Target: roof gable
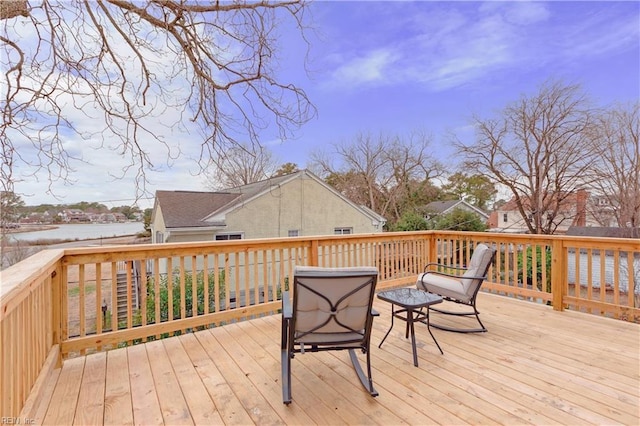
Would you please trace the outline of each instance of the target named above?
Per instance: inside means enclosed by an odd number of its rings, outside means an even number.
[[[461,202],[461,200],[447,200],[443,201],[435,201],[427,204],[426,209],[433,212],[439,213],[443,213],[455,206]]]
[[[293,180],[304,177],[312,179],[316,182],[351,206],[362,214],[369,217],[373,221],[385,223],[386,219],[372,210],[356,204],[347,198],[311,172],[305,169],[283,176],[275,177],[261,181],[228,189],[229,192],[238,194],[239,196],[216,210],[211,212],[205,219],[207,221],[222,217],[230,211],[249,202],[254,199],[268,193],[275,187],[281,186]]]
[[[267,194],[275,187],[281,186],[295,179],[304,177],[312,179],[374,222],[384,224],[386,219],[372,210],[354,203],[312,173],[306,170],[302,170],[291,174],[275,177],[261,181],[228,189],[224,192],[170,191],[156,191],[156,205],[160,207],[166,228],[180,228],[218,226],[224,225],[226,214],[265,194]]]
[[[475,212],[475,213],[483,218],[488,219],[490,215],[481,209],[463,200],[447,200],[445,201],[435,201],[427,204],[426,209],[431,212],[439,214],[445,214],[451,212],[456,208],[460,208]]]

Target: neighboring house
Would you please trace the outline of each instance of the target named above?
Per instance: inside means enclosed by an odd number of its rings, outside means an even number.
[[[90,215],[81,210],[77,209],[66,209],[61,212],[58,215],[63,222],[91,222]]]
[[[435,201],[426,205],[426,219],[430,219],[436,216],[448,214],[452,212],[456,209],[461,209],[476,214],[483,222],[487,222],[489,218],[489,214],[467,202],[462,200],[449,200],[445,201]]]
[[[229,189],[223,192],[157,191],[150,225],[153,243],[224,240],[321,235],[333,234],[371,233],[382,232],[386,219],[369,209],[355,204],[309,171],[303,170],[295,173]]]
[[[555,233],[560,234],[566,233],[571,226],[598,226],[598,223],[590,213],[588,208],[589,193],[584,190],[579,190],[574,193],[568,194],[563,200],[558,212],[554,218]],[[525,207],[526,211],[527,217],[523,217],[518,208],[515,199],[511,199],[497,210],[492,213],[489,221],[491,232],[528,233],[527,220],[531,220],[532,212]],[[528,204],[525,199],[525,206]]]

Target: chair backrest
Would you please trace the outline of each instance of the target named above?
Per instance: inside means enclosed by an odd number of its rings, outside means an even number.
[[[484,244],[478,244],[474,249],[473,254],[468,265],[467,269],[463,275],[463,277],[486,277],[489,268],[494,258],[496,251]],[[462,278],[461,281],[466,295],[470,297],[478,290],[485,278]]]
[[[379,270],[373,267],[325,268],[300,266],[295,268],[293,286],[293,310],[292,325],[295,341],[299,343],[310,343],[318,345],[350,344],[356,346],[366,343],[369,338],[372,319],[371,310]]]

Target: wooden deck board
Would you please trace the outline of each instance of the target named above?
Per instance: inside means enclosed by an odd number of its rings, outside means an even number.
[[[280,366],[280,316],[266,317],[65,361],[62,369],[54,370],[46,383],[53,389],[36,410],[44,424],[320,424],[640,424],[640,325],[573,312],[556,312],[546,306],[481,293],[479,304],[488,333],[462,335],[433,329],[434,334],[445,352],[441,356],[424,325],[416,325],[420,368],[413,367],[410,341],[404,338],[404,323],[398,322],[381,348],[376,347],[390,326],[390,304],[376,300],[376,308],[381,314],[374,322],[371,350],[374,384],[381,396],[372,399],[362,388],[352,368],[347,352],[298,354],[292,362],[292,405],[282,405]],[[449,323],[462,321],[433,315],[433,320]]]
[[[180,389],[179,381],[174,370],[167,354],[162,340],[149,342],[145,345],[160,406],[164,423],[172,425],[194,425],[188,405],[184,396]]]
[[[134,424],[147,425],[160,425],[164,424],[161,407],[159,402],[155,385],[145,345],[127,347],[127,355],[129,362],[129,378],[131,385],[131,395],[133,412]]]
[[[179,382],[181,392],[183,393],[193,420],[195,424],[223,424],[222,418],[216,408],[215,404],[211,399],[200,377],[191,362],[187,353],[181,343],[180,339],[163,339],[162,342],[170,358],[170,360]]]
[[[133,425],[133,412],[129,368],[126,348],[107,351],[107,368],[105,390],[105,399],[104,424],[111,425]]]
[[[213,359],[217,359],[217,353],[211,353],[212,357],[208,354],[194,334],[189,334],[179,337],[206,389],[220,414],[224,424],[239,425],[244,425],[252,423],[251,416],[243,409],[242,405],[220,372]]]
[[[85,367],[85,371],[82,378],[78,400],[76,414],[74,421],[74,425],[81,425],[100,424],[104,423],[104,410],[105,394],[106,372],[106,352],[91,355],[86,357]]]
[[[85,362],[85,357],[68,360],[63,364],[46,415],[44,419],[43,424],[59,425],[64,424],[72,424],[76,413],[78,398]]]

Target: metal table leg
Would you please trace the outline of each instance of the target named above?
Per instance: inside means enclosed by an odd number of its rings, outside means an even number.
[[[410,331],[413,355],[414,366],[418,367],[418,362],[416,342],[415,335],[413,310],[409,308],[407,311],[407,327]]]
[[[382,345],[391,331],[393,327],[394,323],[395,311],[394,307],[396,306],[393,303],[392,305],[392,311],[391,320],[391,324],[389,329],[381,341],[378,347],[381,348]]]

